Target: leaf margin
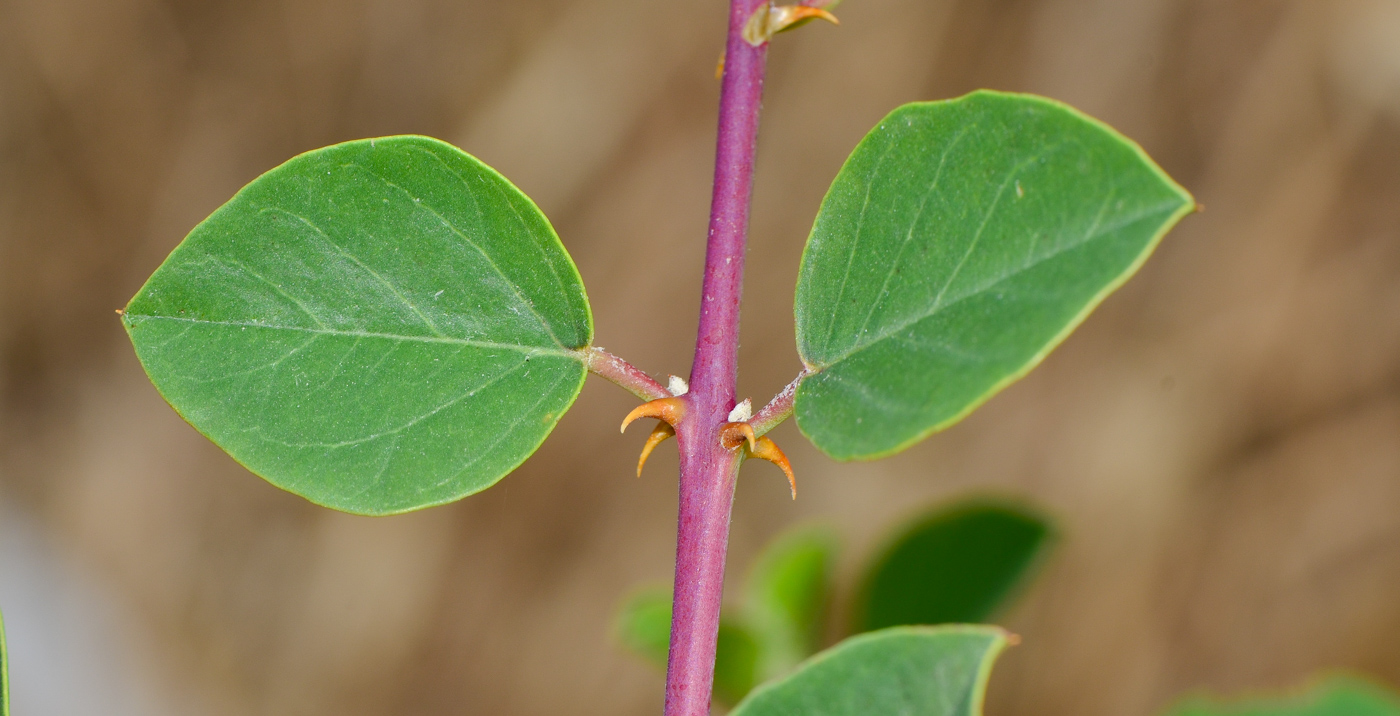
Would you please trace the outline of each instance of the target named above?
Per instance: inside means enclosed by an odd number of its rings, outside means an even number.
[[[904,103],[882,117],[847,156],[825,194],[818,210],[819,219],[839,179],[857,153],[883,124],[890,121],[900,112],[910,108],[953,105],[974,98],[989,96],[1024,100],[1064,111],[1100,130],[1131,149],[1149,170],[1184,201],[1182,205],[1167,218],[1129,266],[1090,298],[1084,307],[1019,368],[1005,376],[950,417],[921,430],[894,446],[880,451],[857,455],[836,455],[815,440],[803,425],[799,406],[807,378],[819,374],[830,366],[814,366],[802,354],[802,322],[798,312],[798,300],[794,300],[795,339],[799,358],[805,367],[794,395],[794,421],[802,435],[827,457],[840,462],[874,461],[895,455],[957,424],[1005,389],[1023,378],[1038,366],[1075,331],[1104,300],[1130,280],[1153,254],[1163,238],[1185,217],[1202,209],[1192,195],[1160,167],[1140,145],[1105,122],[1064,102],[1032,93],[979,89],[954,98]],[[815,218],[799,262],[798,287],[807,270],[808,250],[817,226]]]
[[[409,506],[383,509],[358,509],[332,503],[330,499],[309,496],[270,479],[261,472],[252,468],[212,436],[194,424],[153,378],[137,349],[138,361],[148,381],[166,403],[183,421],[244,469],[276,488],[324,508],[359,516],[378,517],[400,515],[450,504],[493,487],[516,470],[537,452],[581,394],[589,373],[589,352],[595,338],[595,322],[585,283],[576,263],[548,217],[531,197],[491,165],[449,142],[422,134],[399,134],[349,140],[303,151],[258,174],[187,232],[146,279],[123,308],[118,311],[120,321],[135,349],[136,343],[131,331],[145,318],[162,318],[130,313],[130,306],[146,294],[158,275],[172,263],[184,242],[215,220],[264,177],[294,162],[334,148],[364,144],[374,147],[375,143],[390,140],[421,141],[464,156],[476,167],[511,190],[539,215],[552,247],[560,252],[567,266],[577,278],[582,312],[583,345],[571,347],[558,343],[559,351],[546,351],[551,355],[578,362],[578,378],[571,392],[571,396],[547,422],[549,426],[523,456],[485,485],[478,489]],[[546,323],[546,330],[554,334]]]
[[[969,705],[969,713],[981,716],[992,669],[1000,655],[1009,647],[1019,643],[1019,637],[999,626],[958,624],[933,626],[921,625],[892,627],[876,631],[853,635],[805,660],[795,669],[786,676],[766,682],[757,686],[730,712],[730,716],[745,716],[743,710],[750,701],[778,688],[790,680],[801,675],[810,667],[833,659],[852,646],[897,635],[919,634],[933,636],[942,634],[973,633],[985,634],[993,637],[990,646],[982,656],[974,676],[974,684]]]

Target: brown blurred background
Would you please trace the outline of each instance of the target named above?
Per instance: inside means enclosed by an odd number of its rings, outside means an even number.
[[[662,448],[641,481],[630,475],[643,436],[613,429],[633,398],[595,379],[540,453],[496,488],[450,506],[388,520],[351,517],[316,508],[249,475],[178,419],[146,381],[114,314],[191,227],[258,174],[301,151],[352,138],[415,132],[448,139],[497,167],[541,203],[578,263],[593,302],[599,343],[659,376],[689,371],[709,192],[724,0],[0,0],[0,603],[10,624],[17,714],[395,715],[399,714],[659,714],[662,679],[610,640],[612,609],[635,584],[668,580],[674,540],[675,448]],[[1397,0],[851,0],[840,7],[841,28],[817,25],[779,37],[772,52],[746,290],[741,392],[762,403],[797,372],[790,305],[800,250],[825,187],[860,136],[894,105],[987,87],[1038,92],[1071,102],[1133,136],[1208,208],[1170,235],[1149,265],[1039,369],[956,428],[882,463],[833,464],[785,424],[775,436],[795,462],[802,490],[795,504],[772,466],[750,465],[739,489],[730,560],[734,578],[769,537],[794,521],[828,521],[847,537],[841,570],[848,575],[889,523],[937,500],[977,490],[1028,496],[1059,516],[1065,537],[1047,570],[1005,622],[1025,637],[993,677],[989,714],[1150,715],[1187,688],[1238,690],[1294,684],[1319,667],[1351,667],[1400,686],[1400,20]]]

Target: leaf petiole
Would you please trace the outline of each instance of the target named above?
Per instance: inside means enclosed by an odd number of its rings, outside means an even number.
[[[801,382],[814,372],[805,368],[801,373],[781,391],[749,421],[755,434],[761,436],[770,431],[786,420],[793,414],[796,391]]]
[[[662,385],[645,372],[635,367],[625,360],[608,352],[602,348],[589,346],[574,352],[575,357],[586,366],[589,371],[625,389],[642,399],[648,401],[669,397],[673,395]]]

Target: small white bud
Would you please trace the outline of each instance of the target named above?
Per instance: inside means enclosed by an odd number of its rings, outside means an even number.
[[[678,397],[686,394],[689,390],[687,382],[682,378],[672,374],[669,378],[668,391],[674,396]]]
[[[752,409],[751,400],[747,398],[733,408],[728,417],[728,422],[748,422],[752,417]]]

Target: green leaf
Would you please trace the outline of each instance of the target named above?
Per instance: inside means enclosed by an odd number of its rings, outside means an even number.
[[[836,537],[830,529],[806,527],[784,533],[768,545],[751,568],[746,590],[745,613],[758,641],[760,681],[783,674],[817,650],[832,588],[831,582],[837,543]]]
[[[812,658],[790,676],[758,687],[731,712],[731,716],[869,716],[875,714],[900,714],[904,716],[980,716],[991,665],[1008,642],[1006,633],[994,627],[966,626],[899,627],[852,637]]]
[[[578,272],[546,219],[529,199],[495,171],[448,144],[424,137],[404,136],[344,143],[300,155],[253,181],[196,228],[160,267],[125,309],[124,321],[141,362],[161,394],[189,422],[248,468],[274,484],[320,504],[353,513],[390,514],[446,503],[487,488],[531,455],[579,394],[586,372],[575,351],[591,343],[593,321]]]
[[[896,625],[982,622],[988,619],[1030,575],[1048,549],[1053,530],[1046,519],[1016,504],[979,499],[933,510],[902,529],[871,564],[862,581],[856,609],[855,631],[870,631]]]
[[[717,640],[715,672],[713,688],[715,697],[724,704],[736,704],[756,686],[759,680],[757,676],[759,645],[753,633],[744,623],[722,616]]]
[[[8,674],[8,659],[4,627],[3,614],[0,614],[0,716],[9,716],[9,704],[10,688]]]
[[[1400,716],[1400,699],[1395,694],[1365,680],[1349,676],[1334,676],[1318,682],[1301,693],[1289,695],[1256,697],[1229,701],[1199,697],[1190,699],[1169,710],[1166,716]]]
[[[836,459],[868,459],[890,455],[956,422],[1002,388],[1029,371],[1109,294],[1136,271],[1167,231],[1195,206],[1192,198],[1157,167],[1140,148],[1105,125],[1059,103],[1038,97],[981,91],[952,101],[909,104],[894,111],[864,138],[840,171],[824,200],[803,255],[794,305],[799,353],[812,372],[797,390],[795,412],[799,428],[822,450]]]
[[[627,649],[643,659],[664,670],[667,666],[670,634],[671,610],[671,599],[669,591],[663,588],[650,588],[639,592],[628,599],[618,611],[615,629],[618,641]]]
[[[670,592],[661,587],[641,591],[628,600],[619,611],[616,632],[623,646],[664,672],[667,667],[672,607]],[[724,703],[734,704],[752,689],[757,681],[758,643],[753,633],[745,623],[725,613],[721,619],[717,643],[714,688],[716,697]]]

